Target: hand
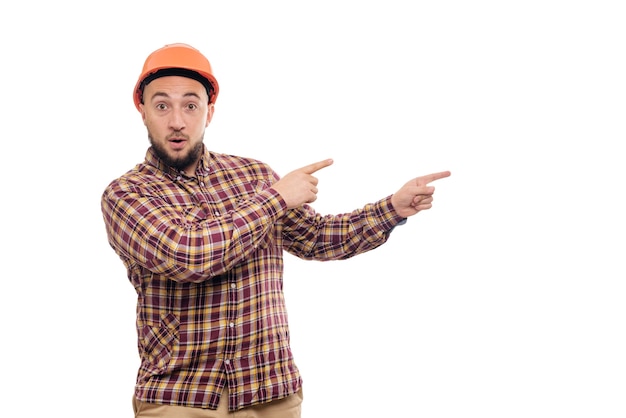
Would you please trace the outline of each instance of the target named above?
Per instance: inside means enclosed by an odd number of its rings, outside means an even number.
[[[432,207],[434,187],[428,185],[430,182],[447,177],[451,175],[450,171],[445,171],[414,178],[408,182],[391,197],[391,202],[397,214],[405,218],[416,214],[420,211],[429,209]]]
[[[289,173],[272,185],[273,189],[278,192],[285,201],[289,209],[298,207],[305,203],[311,203],[317,199],[317,190],[318,179],[311,174],[334,163],[332,159],[326,159],[295,170]]]

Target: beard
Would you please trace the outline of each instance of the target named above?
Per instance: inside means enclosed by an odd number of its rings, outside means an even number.
[[[177,157],[169,155],[165,147],[155,141],[149,132],[148,136],[150,143],[156,154],[165,164],[178,170],[183,171],[200,159],[203,149],[203,143],[202,139],[195,145],[193,147],[187,154],[178,156]]]

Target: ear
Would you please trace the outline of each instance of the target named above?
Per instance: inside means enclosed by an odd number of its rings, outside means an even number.
[[[205,127],[208,127],[212,119],[214,112],[214,103],[213,105],[212,103],[208,105],[207,117],[205,125]]]
[[[140,111],[143,123],[146,125],[146,113],[144,108],[144,104],[139,104]]]

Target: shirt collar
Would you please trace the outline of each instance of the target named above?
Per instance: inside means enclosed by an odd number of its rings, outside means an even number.
[[[145,163],[156,168],[158,170],[163,172],[171,178],[177,178],[180,176],[186,176],[184,173],[172,167],[165,164],[157,155],[152,146],[147,149],[145,159]],[[210,172],[211,155],[207,148],[203,144],[203,152],[201,156],[200,161],[196,170],[196,175],[205,176]]]

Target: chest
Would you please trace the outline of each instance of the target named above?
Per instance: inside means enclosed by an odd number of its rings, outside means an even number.
[[[253,178],[209,175],[205,177],[179,180],[173,188],[168,188],[164,197],[168,204],[185,219],[192,222],[220,216],[237,209],[248,202],[252,196],[271,186],[265,180]]]

